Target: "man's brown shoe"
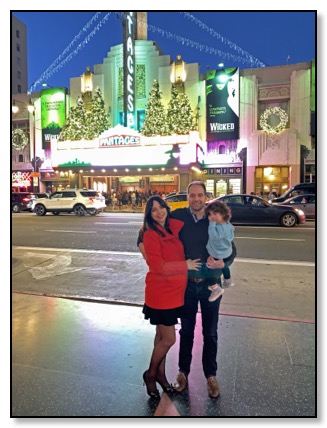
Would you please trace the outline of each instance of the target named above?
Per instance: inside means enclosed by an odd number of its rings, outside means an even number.
[[[207,378],[207,383],[209,396],[212,398],[217,398],[220,394],[220,388],[217,380],[216,377],[212,376],[211,376]]]
[[[179,372],[177,375],[176,380],[173,386],[177,392],[181,392],[184,391],[188,384],[187,374],[186,376],[183,372]]]

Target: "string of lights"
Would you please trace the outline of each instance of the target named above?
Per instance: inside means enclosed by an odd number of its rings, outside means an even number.
[[[71,58],[77,54],[90,40],[101,27],[107,20],[111,13],[111,12],[107,13],[103,19],[97,24],[89,35],[85,37],[85,38],[69,56],[63,59],[66,54],[70,51],[72,47],[82,35],[82,34],[86,32],[96,19],[98,19],[101,14],[100,12],[97,12],[91,19],[83,28],[74,38],[70,43],[64,50],[52,63],[33,84],[29,89],[29,93],[35,90],[36,86],[41,83],[48,80],[54,73],[64,66],[65,63],[71,60]],[[61,60],[60,64],[57,63]]]
[[[207,53],[219,56],[221,58],[245,64],[249,64],[251,67],[263,67],[266,65],[260,61],[253,56],[249,54],[243,57],[239,56],[226,52],[220,50],[194,41],[181,36],[176,34],[169,31],[164,30],[154,25],[145,22],[147,25],[148,30],[158,34],[169,39],[174,39],[178,43],[188,46]],[[123,19],[123,13],[121,12],[116,13]],[[244,54],[246,51],[239,48]],[[142,20],[137,20],[142,23]]]
[[[250,65],[252,67],[264,67],[265,64],[217,32],[189,13],[185,12],[179,12],[210,33],[214,37],[219,38],[222,42],[227,44],[231,48],[235,50],[243,56],[232,54],[213,47],[208,46],[189,39],[169,31],[164,30],[154,25],[147,23],[148,30],[158,34],[166,38],[175,40],[177,43],[188,46],[212,55],[216,55],[224,59]],[[100,15],[98,11],[75,37],[65,49],[30,87],[28,93],[33,92],[39,84],[46,81],[84,48],[85,46],[108,19],[112,12],[108,12],[104,17],[84,39],[68,56],[65,56],[77,41],[89,28]],[[123,12],[116,12],[117,16],[123,17]]]
[[[159,28],[151,24],[148,24],[148,29],[151,31],[169,39],[174,39],[179,43],[183,45],[189,46],[196,49],[200,51],[204,51],[207,53],[215,55],[231,61],[240,62],[244,64],[250,64],[252,68],[258,64],[252,58],[248,58],[234,55],[206,45],[194,41],[165,30]]]
[[[218,39],[223,43],[227,44],[230,48],[235,50],[240,54],[246,57],[250,61],[255,64],[259,67],[263,67],[267,64],[264,64],[263,62],[256,58],[248,52],[237,45],[207,25],[190,13],[186,12],[180,12],[184,17],[190,20],[201,28],[206,31],[212,36]]]

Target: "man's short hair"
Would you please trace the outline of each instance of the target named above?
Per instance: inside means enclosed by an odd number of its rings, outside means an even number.
[[[202,186],[202,187],[204,191],[205,196],[206,194],[206,187],[204,183],[203,182],[199,180],[196,180],[190,183],[189,184],[187,188],[187,194],[189,194],[189,190],[191,186],[195,185],[199,185]]]

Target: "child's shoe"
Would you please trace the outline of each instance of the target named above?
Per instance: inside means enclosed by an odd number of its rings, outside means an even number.
[[[232,278],[228,278],[230,279],[224,279],[222,286],[223,288],[227,288],[235,286],[234,285],[234,284],[232,280]]]
[[[214,284],[214,285],[208,287],[209,290],[211,290],[211,293],[208,299],[211,303],[212,302],[218,299],[224,292],[224,291],[218,284]]]

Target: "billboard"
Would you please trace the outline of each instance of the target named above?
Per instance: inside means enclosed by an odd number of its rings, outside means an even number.
[[[207,71],[206,76],[206,85],[207,129],[207,141],[214,141],[239,139],[239,68],[227,68],[225,69]]]
[[[62,128],[66,121],[66,88],[50,88],[41,90],[41,117],[42,139],[42,149],[51,149],[51,141],[57,141]]]

